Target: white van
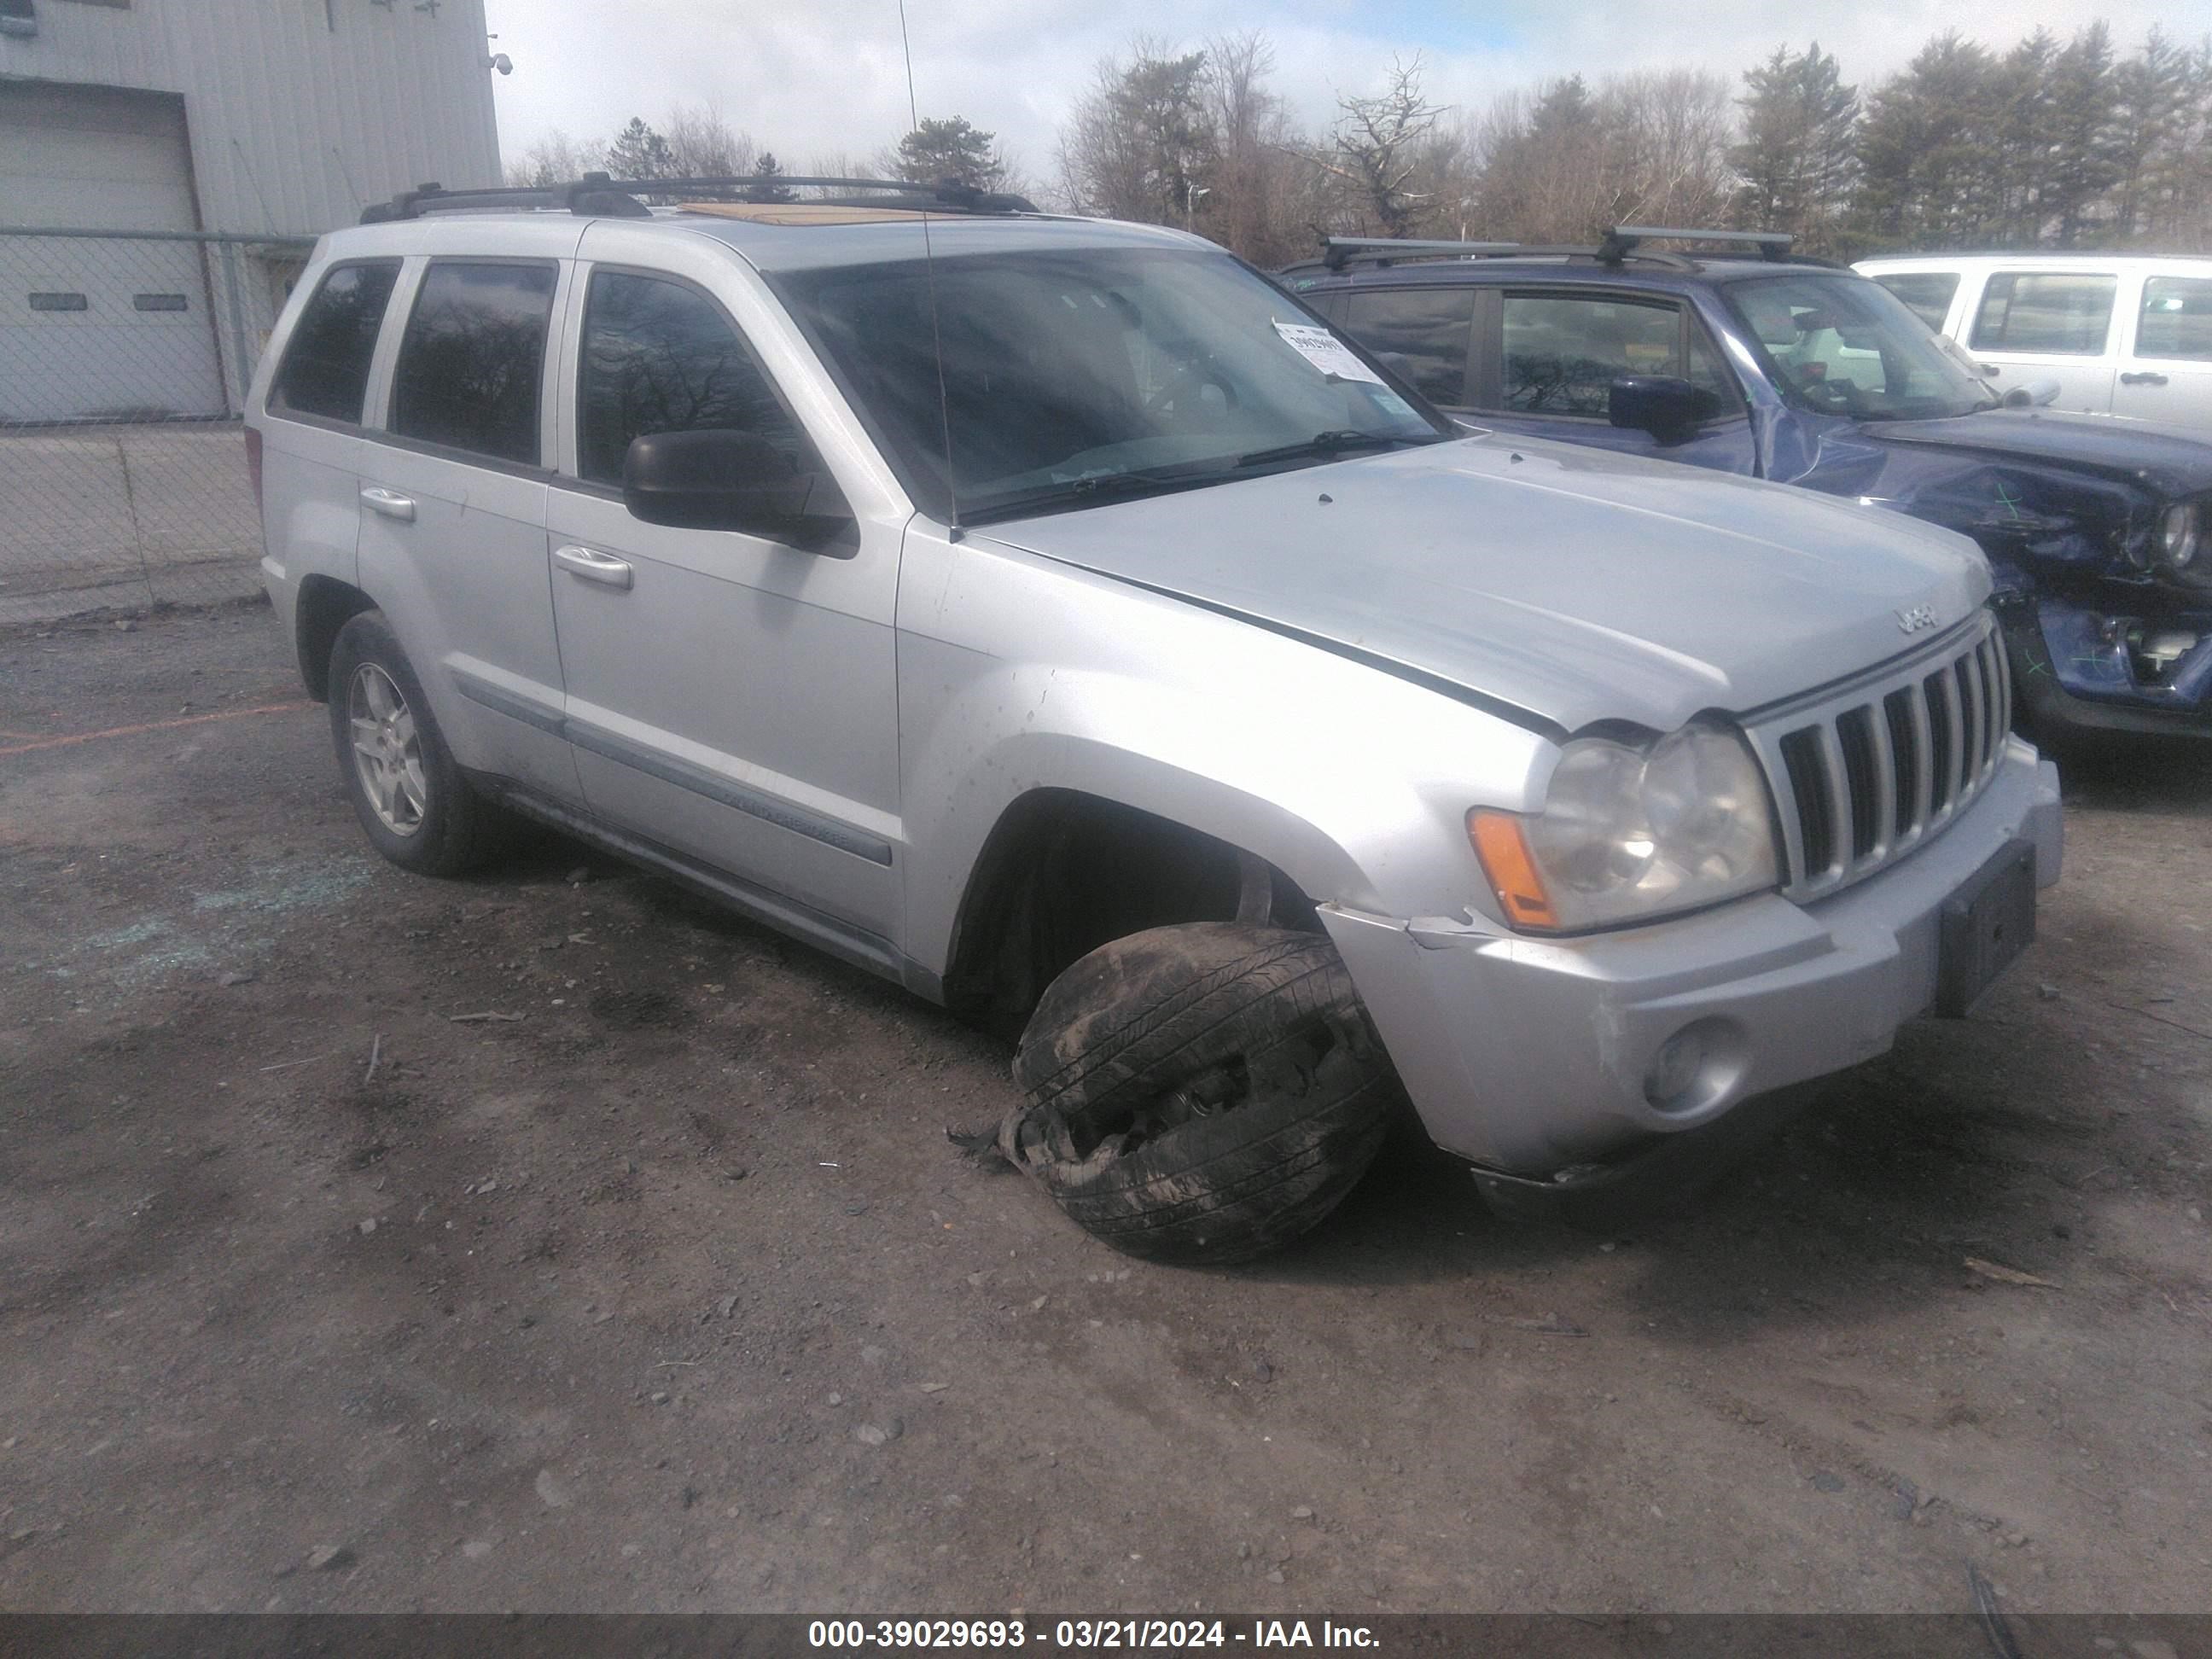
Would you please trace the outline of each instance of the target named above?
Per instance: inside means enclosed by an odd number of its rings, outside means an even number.
[[[2064,410],[2112,414],[2199,428],[2212,428],[2212,258],[2098,254],[2018,253],[1883,258],[1861,261],[1854,268],[1888,289],[1934,328],[1962,344],[2001,389],[2033,380],[2056,380],[2060,388],[2053,406]]]

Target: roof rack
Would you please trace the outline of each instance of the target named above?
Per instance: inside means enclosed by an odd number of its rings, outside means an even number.
[[[364,209],[359,222],[371,224],[419,218],[429,213],[508,210],[563,210],[580,216],[647,217],[652,210],[641,198],[690,198],[767,204],[781,201],[776,191],[801,188],[831,192],[806,198],[812,205],[848,207],[893,206],[922,211],[967,214],[1034,213],[1039,210],[1027,198],[1016,195],[983,191],[950,179],[930,184],[870,179],[769,174],[621,180],[596,171],[568,184],[448,191],[434,181]]]
[[[1736,231],[1617,225],[1607,229],[1599,246],[1599,258],[1611,264],[1626,257],[1643,242],[1655,240],[1685,240],[1726,246],[1754,246],[1762,260],[1777,263],[1786,259],[1795,238],[1790,234],[1768,231]]]
[[[1381,269],[1400,263],[1441,260],[1519,259],[1537,258],[1589,259],[1616,264],[1629,258],[1683,270],[1694,269],[1694,261],[1675,254],[1630,252],[1632,243],[1616,251],[1605,243],[1596,246],[1532,244],[1324,236],[1322,258],[1300,262],[1286,270],[1318,264],[1330,271],[1340,271],[1356,264]]]
[[[1549,258],[1593,260],[1616,266],[1632,260],[1676,270],[1698,270],[1698,261],[1687,254],[1647,250],[1641,245],[1650,240],[1668,240],[1756,248],[1764,261],[1825,264],[1832,262],[1789,253],[1793,240],[1790,234],[1762,231],[1714,231],[1619,225],[1608,229],[1596,246],[1551,245],[1380,238],[1324,236],[1321,258],[1298,262],[1285,270],[1296,270],[1317,264],[1331,271],[1341,271],[1356,264],[1382,269],[1404,261]]]
[[[1404,258],[1425,258],[1525,252],[1522,245],[1516,243],[1324,236],[1322,262],[1331,270],[1340,270],[1356,260],[1385,267]]]

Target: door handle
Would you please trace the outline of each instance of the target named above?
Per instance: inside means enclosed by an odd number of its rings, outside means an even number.
[[[629,562],[580,545],[568,545],[558,548],[551,554],[555,562],[579,579],[623,590],[629,590],[633,585],[634,570]]]
[[[2160,373],[2146,371],[2142,372],[2123,372],[2118,378],[2123,385],[2135,385],[2138,384],[2160,386],[2167,384],[2167,376]]]
[[[379,487],[368,487],[361,489],[360,497],[362,503],[380,515],[404,522],[413,522],[416,516],[416,503],[412,499],[391,490]]]

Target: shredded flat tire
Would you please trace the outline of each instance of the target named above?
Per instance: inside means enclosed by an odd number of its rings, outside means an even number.
[[[1025,1103],[1000,1128],[1000,1152],[1039,1180],[1073,1220],[1115,1249],[1150,1259],[1191,1262],[1239,1261],[1273,1250],[1316,1224],[1339,1204],[1371,1164],[1402,1097],[1339,956],[1323,936],[1210,922],[1160,928],[1112,942],[1075,963],[1048,989],[1025,1032],[1013,1066]]]

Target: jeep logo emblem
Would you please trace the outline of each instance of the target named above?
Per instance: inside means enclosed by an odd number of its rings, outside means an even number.
[[[1933,605],[1923,605],[1908,609],[1901,609],[1895,613],[1900,630],[1908,635],[1935,626],[1937,620]]]

